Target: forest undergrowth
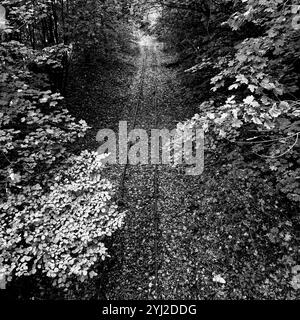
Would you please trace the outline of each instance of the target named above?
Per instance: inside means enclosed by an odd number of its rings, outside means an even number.
[[[21,299],[209,299],[299,299],[300,281],[299,239],[300,235],[299,102],[300,47],[299,26],[300,5],[294,0],[243,1],[223,0],[145,0],[103,1],[81,0],[2,0],[0,8],[0,197],[0,287],[6,297]],[[131,166],[122,183],[124,167],[117,165],[103,167],[104,157],[96,153],[99,143],[96,139],[97,132],[104,128],[116,131],[120,120],[131,122],[148,131],[155,126],[173,128],[179,133],[188,128],[203,129],[205,134],[205,165],[203,175],[187,178],[179,167]],[[127,195],[120,198],[120,186],[125,181]],[[147,46],[139,43],[142,34],[150,38]],[[158,228],[153,219],[153,211],[159,216]],[[154,96],[159,103],[154,107]]]

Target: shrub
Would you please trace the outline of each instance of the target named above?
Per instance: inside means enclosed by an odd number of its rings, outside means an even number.
[[[260,2],[252,1],[236,1],[243,11],[242,13],[238,11],[221,25],[232,28],[232,40],[239,33],[245,37],[238,42],[232,41],[235,48],[228,53],[216,54],[212,58],[205,54],[198,57],[199,63],[188,70],[192,73],[201,72],[207,73],[207,69],[215,71],[215,75],[210,78],[210,99],[202,102],[199,107],[199,113],[182,126],[201,127],[206,131],[206,141],[207,153],[224,155],[228,146],[235,149],[243,158],[242,166],[247,164],[254,166],[271,181],[276,184],[277,190],[284,194],[295,206],[299,206],[300,200],[299,165],[299,115],[299,70],[298,65],[300,57],[298,41],[298,28],[294,22],[299,19],[300,7],[286,2],[273,0]],[[255,28],[262,27],[260,34],[249,37],[243,28],[248,24]]]
[[[1,213],[0,232],[0,268],[9,281],[16,277],[29,276],[40,272],[53,279],[53,283],[60,287],[68,288],[72,280],[76,279],[81,281],[98,276],[94,268],[97,263],[109,256],[104,243],[105,237],[109,237],[122,226],[125,214],[124,212],[119,213],[116,205],[112,199],[114,193],[112,184],[105,179],[101,179],[101,157],[95,153],[85,151],[79,156],[74,156],[67,160],[61,168],[53,172],[49,177],[47,188],[43,187],[39,184],[24,187],[20,193],[9,192],[7,199],[0,204]]]
[[[16,41],[0,43],[0,56],[1,66],[0,87],[1,91],[0,98],[0,177],[3,182],[0,189],[0,287],[5,286],[6,282],[36,275],[36,279],[41,279],[41,274],[52,279],[55,286],[67,289],[73,281],[84,280],[95,277],[97,263],[109,256],[103,241],[122,225],[125,213],[119,213],[115,204],[112,200],[113,188],[109,181],[101,178],[101,158],[95,153],[84,152],[79,156],[70,155],[67,148],[85,134],[89,127],[84,120],[76,121],[62,105],[63,97],[57,92],[51,91],[46,73],[62,68],[62,60],[69,51],[67,46],[60,45],[39,51],[35,51]],[[43,73],[37,74],[33,72],[34,67]]]

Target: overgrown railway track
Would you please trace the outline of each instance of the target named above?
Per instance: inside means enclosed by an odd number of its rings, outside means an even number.
[[[155,263],[155,298],[158,299],[159,297],[159,272],[158,274],[159,268],[159,256],[160,258],[159,249],[159,241],[160,237],[159,226],[160,219],[158,210],[159,188],[158,164],[154,165],[154,171],[153,188],[154,192],[153,197],[153,213],[155,224],[155,245],[154,249]],[[159,123],[158,119],[159,115],[158,108],[158,99],[157,92],[158,86],[157,81],[154,82],[153,103],[153,107],[155,111],[155,128],[158,128]],[[156,74],[158,69],[158,62],[156,52],[153,52],[153,67]]]
[[[141,75],[139,85],[138,93],[138,97],[135,108],[134,115],[131,127],[131,131],[132,130],[136,128],[139,111],[141,108],[142,103],[144,95],[144,90],[145,76],[147,65],[147,61],[149,52],[147,48],[145,50],[145,55],[143,59],[142,66]],[[121,202],[124,203],[124,198],[126,189],[125,186],[125,182],[128,168],[129,164],[129,159],[127,159],[127,162],[124,167],[120,184],[119,190],[120,198],[119,196]]]
[[[153,192],[151,199],[153,203],[152,208],[152,214],[154,222],[154,227],[153,234],[155,234],[153,253],[154,255],[154,281],[153,279],[154,287],[152,293],[149,294],[152,298],[159,299],[160,295],[159,288],[159,277],[160,255],[159,245],[160,237],[160,219],[158,207],[159,197],[159,165],[156,164],[152,166],[153,168],[153,179],[148,183],[153,185]],[[151,63],[150,67],[156,78],[159,66],[158,63],[157,54],[154,49],[150,51],[148,47],[144,47],[145,53],[143,60],[139,84],[138,95],[135,107],[134,114],[131,124],[131,130],[134,130],[137,126],[138,120],[144,100],[145,80],[146,74],[148,67],[147,62],[149,58],[149,54],[151,54]],[[119,202],[126,207],[126,201],[125,197],[126,191],[126,182],[128,174],[128,169],[130,165],[128,159],[127,163],[124,167],[122,174],[119,191]],[[158,83],[155,78],[153,82],[154,85],[153,90],[152,107],[154,111],[154,120],[153,122],[154,128],[158,128],[159,122],[158,97]]]

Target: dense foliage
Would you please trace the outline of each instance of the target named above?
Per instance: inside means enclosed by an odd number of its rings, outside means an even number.
[[[113,185],[103,177],[101,157],[85,150],[78,156],[71,153],[72,145],[88,131],[89,127],[85,121],[76,118],[66,109],[63,96],[70,66],[74,61],[92,65],[96,60],[104,62],[129,50],[132,39],[132,23],[139,22],[144,30],[157,35],[165,44],[165,48],[174,50],[179,59],[166,67],[182,66],[185,71],[184,81],[197,105],[198,113],[191,119],[178,125],[179,130],[189,127],[204,128],[206,135],[206,172],[202,178],[205,185],[201,197],[197,186],[192,194],[202,199],[202,206],[196,210],[192,237],[180,240],[187,248],[184,253],[191,251],[192,267],[202,272],[201,277],[213,282],[203,294],[215,294],[220,298],[270,297],[270,293],[276,291],[275,297],[292,298],[300,287],[300,265],[296,234],[299,228],[300,180],[299,174],[300,94],[299,88],[300,60],[300,7],[296,0],[102,0],[2,0],[0,14],[0,203],[0,288],[25,277],[48,278],[55,287],[69,290],[72,284],[99,276],[97,268],[109,255],[105,242],[124,222],[125,212],[119,210],[115,202]],[[227,276],[231,278],[235,291],[216,290],[214,284],[224,285],[225,279],[214,266],[227,259]],[[149,18],[152,9],[161,13],[158,22],[154,27]],[[248,283],[261,283],[261,288],[252,293]],[[182,264],[176,263],[176,268],[182,268]],[[208,261],[209,268],[202,267]],[[268,254],[273,249],[274,257]]]
[[[171,8],[165,8],[159,26],[156,31],[162,39],[171,42],[183,57],[191,54],[197,63],[185,71],[190,75],[201,79],[202,83],[198,84],[197,91],[210,91],[209,97],[200,95],[199,114],[183,125],[199,126],[205,128],[207,152],[216,156],[224,154],[225,149],[235,153],[235,160],[245,165],[254,166],[268,179],[276,184],[279,191],[285,194],[293,202],[297,204],[300,200],[299,169],[299,68],[300,64],[299,29],[299,5],[292,1],[193,1],[195,10],[180,11],[169,1]],[[181,17],[174,23],[172,19],[176,15]]]
[[[84,136],[89,128],[85,121],[74,118],[64,106],[64,99],[62,95],[66,83],[68,67],[72,60],[84,58],[87,62],[97,58],[106,58],[114,52],[126,50],[126,41],[130,41],[129,23],[124,27],[128,19],[127,11],[128,2],[104,1],[71,1],[41,0],[27,1],[0,1],[6,9],[6,16],[2,15],[3,7],[1,7],[0,80],[0,175],[1,179],[0,192],[1,239],[0,248],[1,255],[0,268],[1,287],[24,276],[44,275],[53,280],[53,285],[68,289],[70,284],[97,276],[96,265],[109,255],[103,241],[121,227],[125,213],[119,212],[112,198],[114,191],[110,182],[102,178],[101,160],[97,155],[86,151],[79,156],[72,155],[69,150],[71,145]]]
[[[178,130],[184,130],[185,126],[205,129],[205,140],[206,156],[205,191],[215,198],[228,220],[224,226],[217,226],[209,212],[207,219],[211,225],[210,232],[216,234],[225,228],[233,228],[230,236],[235,241],[240,238],[238,229],[232,224],[231,219],[242,210],[246,212],[242,220],[253,236],[241,242],[245,245],[249,242],[255,247],[261,244],[261,250],[266,250],[275,242],[289,250],[272,258],[282,279],[295,290],[299,290],[299,265],[297,245],[292,246],[289,240],[297,238],[299,228],[299,209],[300,195],[299,164],[300,104],[299,87],[300,63],[299,4],[295,1],[272,0],[266,1],[243,0],[239,1],[157,1],[162,5],[162,15],[154,32],[178,54],[178,62],[169,65],[182,65],[185,71],[184,81],[188,87],[192,87],[197,104],[198,111],[192,119],[178,125]],[[243,258],[250,269],[254,269],[263,277],[268,276],[264,263],[257,257],[248,260]],[[278,216],[284,222],[287,216],[290,221],[294,235],[285,239],[279,228]],[[224,196],[233,195],[236,189],[240,189],[243,203],[238,209],[234,207],[232,200],[224,205]],[[210,187],[210,182],[217,174],[219,181],[219,192]],[[267,227],[266,207],[270,208],[273,227]],[[230,262],[239,271],[240,258]],[[260,224],[256,226],[253,221],[261,218]],[[281,269],[280,262],[287,258]],[[234,176],[234,184],[229,183]],[[225,239],[224,246],[229,245]],[[285,274],[286,267],[289,273]]]
[[[96,154],[85,152],[79,156],[70,158],[51,176],[47,175],[48,181],[46,186],[39,184],[22,186],[22,192],[17,193],[9,192],[6,201],[0,205],[2,211],[0,232],[1,236],[1,272],[8,276],[6,280],[11,280],[15,277],[28,276],[45,273],[47,277],[53,278],[54,284],[67,289],[73,279],[82,281],[97,276],[97,272],[93,269],[97,262],[104,260],[109,255],[103,241],[123,225],[124,213],[119,213],[116,205],[112,202],[113,188],[109,181],[101,178],[101,158]]]

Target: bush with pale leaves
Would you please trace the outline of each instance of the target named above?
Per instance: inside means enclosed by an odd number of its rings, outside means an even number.
[[[66,161],[63,167],[49,175],[47,190],[39,184],[25,187],[18,193],[9,193],[6,200],[0,204],[0,215],[1,219],[0,226],[0,267],[8,282],[15,277],[28,276],[41,273],[53,279],[55,285],[67,288],[72,280],[76,279],[82,281],[97,276],[96,266],[98,262],[104,260],[109,256],[104,243],[105,238],[110,236],[122,226],[126,212],[120,212],[112,199],[114,192],[112,184],[101,176],[102,165],[100,156],[95,153],[90,153],[86,151],[79,156],[75,156]]]

